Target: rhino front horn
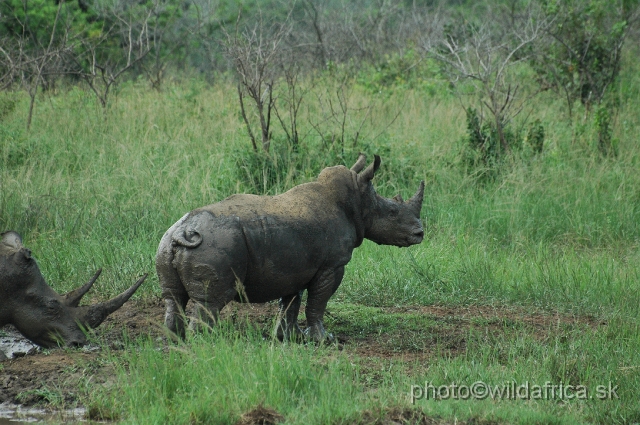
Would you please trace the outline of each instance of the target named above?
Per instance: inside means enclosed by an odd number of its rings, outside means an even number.
[[[416,216],[420,217],[419,216],[422,206],[425,185],[424,181],[421,181],[418,191],[407,201],[407,203],[416,215]]]
[[[144,274],[137,282],[124,292],[108,301],[90,306],[78,307],[78,321],[89,328],[95,328],[101,324],[109,315],[120,308],[136,291],[146,278],[148,274]]]

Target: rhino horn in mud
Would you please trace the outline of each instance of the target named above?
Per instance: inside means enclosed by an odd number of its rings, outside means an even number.
[[[48,286],[29,250],[23,246],[21,237],[18,233],[11,231],[0,234],[0,328],[6,324],[13,324],[26,338],[43,347],[53,347],[59,344],[74,346],[86,344],[86,338],[83,328],[95,328],[110,314],[122,306],[145,280],[146,274],[141,278],[128,290],[109,301],[89,306],[78,306],[82,298],[94,284],[101,272],[101,269],[83,286],[64,295],[60,295]]]
[[[189,300],[195,301],[197,315],[191,323],[213,325],[220,310],[229,302],[235,300],[261,303],[280,298],[282,319],[278,331],[281,338],[303,337],[297,321],[302,292],[307,289],[308,297],[306,308],[307,335],[318,342],[330,337],[323,328],[323,317],[327,303],[342,281],[345,265],[350,261],[353,251],[365,238],[381,244],[405,247],[420,243],[424,236],[420,215],[424,191],[424,181],[412,198],[405,202],[399,195],[392,199],[383,198],[376,193],[371,182],[381,163],[379,156],[366,168],[366,157],[362,153],[350,170],[342,165],[323,169],[316,181],[297,186],[278,196],[234,195],[220,202],[194,210],[184,216],[165,233],[158,248],[156,266],[166,308],[165,323],[168,328],[182,336],[185,329],[184,311]]]

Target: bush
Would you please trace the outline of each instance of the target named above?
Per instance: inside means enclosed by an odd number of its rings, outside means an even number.
[[[526,138],[527,143],[535,154],[540,154],[543,150],[545,135],[545,131],[544,126],[540,120],[541,119],[536,119],[529,127]]]
[[[358,152],[350,149],[343,154],[341,149],[319,148],[321,147],[306,144],[302,145],[292,145],[283,140],[278,140],[272,144],[269,153],[262,150],[255,151],[246,147],[238,149],[235,153],[236,173],[236,178],[248,193],[267,195],[275,195],[283,192],[298,184],[314,180],[323,168],[340,164],[350,167],[353,161],[357,158]]]
[[[463,141],[463,163],[468,174],[474,175],[481,180],[494,180],[505,165],[504,159],[512,152],[520,151],[526,144],[534,154],[541,154],[544,146],[545,130],[541,120],[537,119],[529,125],[525,135],[522,129],[514,130],[512,125],[502,125],[502,133],[510,150],[504,150],[501,146],[496,125],[491,121],[482,120],[475,108],[468,108],[466,112],[467,134]]]
[[[464,140],[463,159],[467,172],[475,175],[483,180],[488,178],[492,179],[496,177],[496,173],[499,168],[499,164],[505,152],[502,151],[496,126],[489,122],[482,120],[476,109],[470,107],[466,109],[467,135]],[[508,129],[503,127],[503,133],[510,146],[514,145],[518,139],[517,134],[511,133]]]
[[[598,149],[603,156],[608,157],[617,157],[617,141],[612,137],[611,116],[609,109],[604,105],[600,105],[596,111],[595,118],[595,124],[597,132],[598,142]]]

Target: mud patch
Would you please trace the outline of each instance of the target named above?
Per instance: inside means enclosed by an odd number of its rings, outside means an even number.
[[[106,346],[113,350],[118,350],[124,347],[126,339],[134,339],[142,335],[152,335],[152,337],[162,337],[163,333],[161,329],[163,307],[159,299],[151,301],[134,301],[127,304],[107,318],[97,330],[89,345],[79,349],[40,349],[12,352],[12,358],[0,363],[0,403],[11,403],[23,406],[33,406],[37,405],[56,406],[58,410],[76,406],[79,397],[87,385],[110,385],[114,378],[114,372],[107,362],[100,361],[102,347]],[[32,345],[11,326],[5,326],[1,330],[10,344],[0,345],[0,350],[11,352],[13,347],[28,347]]]
[[[260,405],[252,410],[241,415],[241,418],[234,425],[275,425],[284,421],[285,417],[275,410],[270,408]]]
[[[4,355],[7,357],[1,360],[11,359],[13,358],[22,357],[29,354],[34,354],[41,350],[38,346],[25,339],[16,328],[10,325],[6,325],[0,332],[0,357]]]
[[[551,336],[567,329],[584,328],[594,329],[600,326],[605,326],[606,322],[590,316],[572,316],[533,311],[529,309],[509,307],[476,306],[455,308],[440,306],[416,306],[380,308],[360,308],[361,312],[349,312],[350,306],[337,305],[328,311],[325,317],[325,326],[335,333],[343,347],[363,358],[378,358],[399,360],[407,362],[425,360],[440,356],[450,357],[464,354],[467,349],[469,336],[473,332],[484,335],[484,339],[508,334],[523,333],[541,341],[548,340]]]
[[[421,410],[397,407],[376,413],[368,411],[363,412],[362,417],[351,424],[356,425],[446,425],[497,425],[498,422],[487,421],[473,418],[465,421],[463,420],[448,421],[429,416]]]
[[[16,425],[37,422],[49,422],[66,423],[77,422],[83,419],[85,415],[84,409],[78,408],[60,411],[52,411],[49,409],[33,407],[26,407],[9,403],[0,403],[0,425]]]
[[[339,342],[338,349],[361,359],[362,368],[374,378],[375,372],[385,362],[413,364],[417,361],[423,364],[441,356],[454,356],[464,354],[467,349],[469,332],[500,336],[509,332],[523,332],[541,340],[547,339],[560,328],[567,327],[573,329],[596,328],[607,324],[591,317],[577,317],[536,312],[522,308],[475,307],[455,308],[436,306],[419,306],[396,308],[378,308],[340,304],[329,305],[325,320],[326,329],[333,332]],[[167,335],[163,329],[164,303],[159,298],[130,301],[105,320],[94,336],[90,345],[81,349],[27,350],[11,359],[0,362],[0,403],[11,403],[23,406],[41,405],[63,410],[77,407],[82,396],[96,386],[109,386],[114,384],[115,374],[112,363],[104,360],[106,347],[115,352],[124,348],[127,340],[134,341],[140,337],[150,337],[161,343],[167,343]],[[223,310],[221,316],[240,327],[248,325],[259,327],[266,336],[270,335],[276,323],[278,306],[276,302],[264,304],[244,304],[232,303]],[[2,331],[5,338],[13,340],[23,339],[6,326]],[[305,326],[302,317],[299,325]]]

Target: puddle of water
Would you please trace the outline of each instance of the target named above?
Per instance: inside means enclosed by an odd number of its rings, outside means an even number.
[[[3,418],[0,417],[0,425],[20,425],[29,424],[29,422],[26,422],[18,420],[11,420]]]
[[[62,411],[53,412],[38,408],[31,408],[9,403],[0,403],[0,425],[14,425],[40,423],[71,423],[84,421],[86,410],[82,408],[71,409]]]
[[[0,329],[0,351],[4,353],[9,359],[17,357],[20,357],[38,352],[41,348],[32,343],[21,335],[14,326],[8,325]]]

